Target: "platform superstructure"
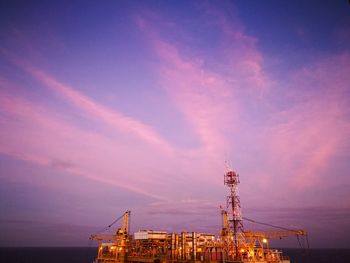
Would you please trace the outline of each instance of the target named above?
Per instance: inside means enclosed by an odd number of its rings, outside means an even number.
[[[90,238],[98,241],[98,253],[95,262],[98,263],[115,262],[124,263],[171,262],[191,262],[195,263],[208,262],[214,263],[235,262],[254,262],[265,263],[269,262],[284,263],[290,263],[288,257],[283,256],[281,251],[269,248],[269,239],[274,238],[280,238],[292,236],[305,236],[306,232],[302,230],[289,230],[269,232],[243,231],[243,219],[238,191],[239,177],[238,173],[232,169],[227,168],[224,175],[224,183],[229,189],[229,193],[226,200],[227,208],[221,209],[222,225],[217,238],[214,234],[210,233],[189,232],[169,233],[164,231],[144,230],[139,230],[132,235],[129,231],[129,225],[130,211],[126,211],[120,218],[123,221],[121,227],[117,229],[113,235],[92,235]],[[113,223],[118,222],[117,218]]]

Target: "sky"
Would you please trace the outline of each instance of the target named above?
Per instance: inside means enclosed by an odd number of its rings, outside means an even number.
[[[0,217],[1,246],[87,246],[89,236],[113,221],[127,210],[131,210],[131,230],[148,229],[170,231],[194,231],[218,234],[221,225],[220,206],[225,206],[228,189],[223,183],[223,176],[227,163],[240,174],[239,190],[243,216],[260,221],[308,232],[311,248],[350,248],[350,97],[350,6],[346,0],[326,1],[238,1],[1,1],[0,8]],[[277,246],[297,247],[296,238],[271,244]],[[245,221],[245,230],[271,230]]]

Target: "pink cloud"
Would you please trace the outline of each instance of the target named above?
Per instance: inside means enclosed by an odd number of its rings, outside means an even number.
[[[79,176],[116,186],[121,187],[127,190],[159,199],[164,198],[147,190],[147,187],[138,187],[136,181],[142,183],[143,179],[131,177],[125,172],[129,169],[130,173],[134,173],[134,169],[128,167],[133,160],[121,156],[132,154],[114,138],[108,139],[101,135],[82,130],[63,121],[54,113],[49,110],[17,96],[14,97],[0,88],[0,111],[3,114],[0,119],[1,126],[0,137],[0,153],[41,166],[50,167],[54,169],[59,169],[72,175]],[[1,81],[1,87],[6,82]],[[117,149],[123,149],[121,152]]]
[[[236,21],[231,21],[218,11],[215,15],[211,14],[208,18],[217,22],[217,29],[222,31],[222,46],[221,57],[214,61],[219,64],[218,68],[210,66],[210,59],[205,56],[192,55],[181,42],[171,43],[160,34],[164,31],[164,24],[162,18],[153,14],[146,13],[143,17],[138,16],[134,19],[151,44],[159,60],[156,67],[161,85],[167,92],[171,100],[183,114],[186,118],[190,126],[198,137],[201,143],[200,147],[183,153],[191,160],[198,160],[199,166],[203,168],[202,179],[212,180],[217,177],[218,171],[224,170],[224,160],[233,156],[228,156],[239,142],[233,135],[240,131],[242,122],[241,116],[244,106],[241,96],[250,96],[255,99],[259,99],[268,86],[268,81],[262,68],[262,56],[255,46],[255,39],[246,35],[241,27],[236,25]],[[174,29],[172,24],[172,30],[180,30]],[[159,25],[163,25],[161,29]]]
[[[300,105],[293,109],[282,113],[278,119],[283,123],[272,126],[269,133],[270,138],[269,141],[270,145],[273,149],[272,153],[278,164],[283,167],[282,169],[288,182],[292,182],[294,186],[301,187],[309,186],[315,184],[322,173],[323,169],[328,166],[327,160],[334,154],[337,149],[337,142],[334,137],[336,130],[333,129],[339,125],[332,114],[325,114],[323,104],[319,105],[317,101],[306,103],[310,105]],[[316,117],[319,113],[320,117]]]
[[[227,10],[223,10],[208,4],[203,4],[203,10],[207,13],[209,22],[210,23],[215,25],[218,31],[220,31],[222,35],[222,55],[221,59],[227,64],[226,66],[228,70],[227,76],[241,87],[250,91],[252,95],[256,96],[256,92],[260,96],[267,92],[271,83],[264,70],[263,65],[263,56],[256,46],[258,39],[245,33],[245,29],[243,25],[239,20],[234,6],[230,4],[227,6]]]
[[[85,116],[93,117],[98,120],[108,124],[113,127],[126,133],[131,133],[143,141],[156,145],[162,148],[165,152],[170,153],[172,149],[171,145],[156,132],[154,128],[137,120],[109,108],[97,102],[91,98],[77,91],[68,85],[62,83],[47,73],[40,69],[35,67],[28,62],[15,56],[15,55],[3,50],[3,51],[11,60],[15,64],[27,72],[38,81],[42,83],[46,87],[61,95],[65,100],[84,112],[89,113]]]
[[[230,91],[225,80],[218,75],[204,70],[199,64],[194,62],[197,59],[193,57],[185,57],[181,55],[177,47],[163,40],[149,24],[144,20],[138,17],[137,21],[139,25],[151,42],[156,53],[162,61],[158,67],[161,83],[168,93],[170,97],[177,106],[180,111],[185,115],[200,138],[204,149],[208,150],[211,148],[222,147],[224,143],[221,135],[216,128],[215,123],[218,127],[220,121],[216,118],[219,118],[224,109],[225,102],[229,96]]]
[[[0,153],[38,165],[43,166],[76,176],[79,176],[123,188],[130,191],[158,199],[165,200],[179,196],[178,189],[184,189],[189,186],[194,179],[191,175],[195,175],[204,168],[199,171],[197,166],[183,154],[179,153],[176,157],[165,155],[162,147],[156,148],[147,142],[141,143],[135,140],[134,136],[121,136],[117,133],[112,134],[101,132],[91,131],[79,126],[79,122],[66,122],[61,118],[66,116],[61,112],[40,103],[34,103],[17,95],[12,95],[8,92],[17,89],[14,84],[2,81],[1,86],[0,110],[3,114],[0,119],[3,128],[0,132]],[[185,196],[192,193],[186,191]]]
[[[278,113],[269,125],[267,136],[268,148],[272,151],[270,157],[275,159],[281,168],[279,171],[283,172],[288,182],[292,183],[296,188],[302,189],[319,184],[324,183],[329,175],[332,171],[332,160],[336,155],[344,153],[350,146],[350,142],[349,138],[350,130],[348,106],[349,101],[347,95],[350,89],[350,78],[348,73],[350,72],[350,58],[348,54],[324,59],[301,70],[296,76],[291,86],[295,87],[289,95],[293,97],[296,102],[288,109]]]
[[[216,154],[220,151],[224,152],[228,142],[225,133],[229,133],[229,129],[234,129],[234,123],[237,119],[239,108],[239,101],[236,96],[235,89],[243,88],[236,84],[232,84],[232,76],[208,70],[202,64],[197,62],[202,60],[197,57],[185,56],[179,52],[180,48],[162,39],[158,33],[156,28],[152,28],[151,24],[138,16],[137,21],[139,26],[150,40],[153,45],[155,53],[161,58],[159,69],[160,78],[162,85],[167,91],[173,101],[188,119],[194,129],[200,137],[203,144],[202,149],[210,150],[217,149]],[[225,23],[225,30],[226,38],[231,38],[234,34],[235,40],[239,41],[240,45],[245,46],[244,57],[240,56],[232,57],[243,71],[249,70],[255,85],[261,87],[264,81],[261,67],[261,57],[254,46],[253,40],[241,32],[234,32],[226,20],[220,24]]]

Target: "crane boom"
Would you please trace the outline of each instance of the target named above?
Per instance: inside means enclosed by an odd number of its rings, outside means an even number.
[[[244,236],[248,238],[264,238],[268,239],[279,238],[294,236],[304,236],[308,234],[305,231],[301,230],[297,230],[295,231],[280,231],[262,232],[246,231],[244,232]]]
[[[93,240],[104,240],[108,241],[120,239],[125,239],[128,237],[129,231],[129,227],[130,211],[126,211],[123,215],[123,220],[121,228],[118,228],[115,234],[116,235],[101,235],[95,234],[90,236],[90,239]],[[117,221],[117,220],[112,223],[112,224],[108,226],[108,228]],[[119,220],[121,218],[120,216]]]

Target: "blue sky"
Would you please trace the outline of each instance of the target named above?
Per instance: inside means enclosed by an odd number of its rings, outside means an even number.
[[[89,235],[112,221],[126,210],[132,210],[132,230],[149,228],[170,231],[194,230],[217,233],[220,227],[220,204],[224,206],[227,190],[222,184],[226,159],[241,176],[240,191],[244,215],[254,219],[309,231],[311,244],[315,247],[348,247],[350,205],[349,186],[350,113],[349,109],[350,57],[348,44],[350,40],[350,7],[347,1],[142,1],[68,2],[13,1],[0,5],[0,169],[0,230],[6,236],[0,242],[0,246],[85,246]],[[297,246],[293,240],[280,246]]]

